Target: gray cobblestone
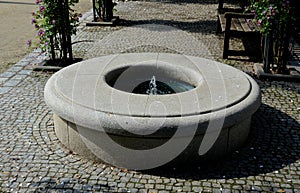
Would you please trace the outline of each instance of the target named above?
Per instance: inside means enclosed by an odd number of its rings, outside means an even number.
[[[150,189],[154,188],[154,184],[145,184],[145,188]]]
[[[211,165],[198,167],[181,171],[177,170],[165,171],[139,172],[123,170],[100,163],[89,161],[77,155],[70,154],[60,143],[55,135],[51,112],[43,101],[43,93],[44,85],[52,73],[31,72],[30,66],[39,62],[45,58],[35,51],[6,72],[0,76],[0,192],[76,192],[80,193],[87,192],[180,192],[248,192],[258,193],[279,191],[300,193],[300,139],[299,135],[300,121],[300,83],[258,81],[262,92],[262,106],[254,116],[249,140],[241,150]],[[173,3],[136,1],[120,2],[117,8],[117,13],[123,20],[119,27],[87,27],[82,25],[73,41],[89,40],[93,41],[73,44],[75,56],[86,59],[107,54],[125,52],[161,52],[182,53],[220,60],[222,44],[222,37],[215,36],[215,10],[217,6],[216,1],[202,0],[196,3],[189,2],[182,4]],[[232,65],[251,74],[252,63],[239,62],[235,61]]]
[[[11,87],[0,87],[0,95],[4,94],[11,90]]]

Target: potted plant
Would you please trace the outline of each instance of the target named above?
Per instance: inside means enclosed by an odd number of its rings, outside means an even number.
[[[55,62],[60,61],[56,64],[60,66],[65,66],[73,62],[73,58],[71,40],[71,35],[76,33],[76,29],[78,25],[80,15],[74,11],[71,7],[78,3],[78,0],[35,0],[35,2],[38,6],[38,10],[32,13],[32,22],[37,32],[37,40],[34,44],[44,52],[48,54],[52,62]],[[27,43],[30,47],[32,43],[29,39]]]
[[[290,0],[250,0],[250,6],[247,7],[247,10],[255,14],[255,18],[252,20],[258,24],[262,37],[262,51],[264,67],[264,71],[268,73],[283,74],[288,74],[287,70],[288,48],[290,33],[289,31],[292,18],[292,6]]]
[[[114,6],[116,6],[118,4],[112,0],[92,0],[93,10],[93,18],[94,18],[92,22],[87,22],[86,25],[89,26],[100,26],[104,25],[116,26],[114,25],[118,22],[119,18],[118,16],[113,16]]]

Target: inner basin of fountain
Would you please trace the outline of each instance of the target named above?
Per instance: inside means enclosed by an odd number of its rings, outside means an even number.
[[[163,95],[179,93],[184,92],[191,90],[195,88],[195,86],[191,84],[184,80],[178,79],[174,79],[176,78],[170,76],[172,73],[167,70],[163,68],[158,68],[154,65],[144,65],[138,66],[129,66],[114,70],[108,73],[105,77],[106,82],[112,87],[119,90],[136,94],[140,94],[149,95],[151,94],[156,95]]]
[[[198,57],[175,54],[159,53],[130,53],[104,56],[77,63],[63,69],[53,75],[46,84],[44,93],[45,101],[53,112],[55,133],[62,144],[83,157],[121,167],[138,170],[144,170],[170,164],[181,166],[197,164],[222,157],[241,148],[246,141],[251,127],[251,117],[259,107],[261,99],[260,90],[256,82],[250,76],[239,70],[227,65],[214,61]]]

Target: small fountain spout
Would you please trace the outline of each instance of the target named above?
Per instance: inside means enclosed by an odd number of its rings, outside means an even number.
[[[150,95],[157,95],[157,88],[155,76],[153,76],[150,81],[149,86],[150,89],[149,92]]]

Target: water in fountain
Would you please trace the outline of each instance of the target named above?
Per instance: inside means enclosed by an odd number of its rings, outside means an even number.
[[[151,80],[143,82],[133,89],[132,93],[140,94],[155,95],[162,95],[178,93],[183,92],[190,90],[194,88],[194,86],[182,81],[171,79],[162,80],[165,82],[163,82],[158,80],[157,81],[155,76],[154,75],[151,79]]]
[[[155,76],[154,75],[150,81],[149,85],[149,89],[147,90],[147,94],[150,95],[150,94],[155,95],[157,95],[157,88]]]

